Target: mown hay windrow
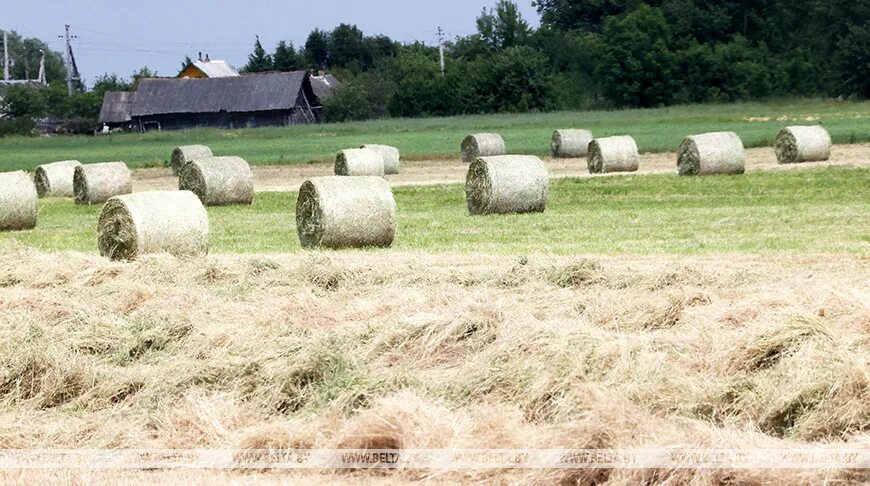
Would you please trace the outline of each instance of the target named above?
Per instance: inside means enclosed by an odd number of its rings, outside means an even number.
[[[548,174],[546,168],[539,157],[520,155],[504,155],[506,156],[480,157],[472,163],[467,174],[465,191],[469,213],[473,215],[479,215],[499,213],[514,213],[543,212],[546,208],[548,185]]]
[[[737,174],[743,174],[745,170],[744,148],[741,139],[733,132],[713,132],[704,134],[688,136],[682,142],[678,150],[677,159],[679,175]]]
[[[301,245],[306,248],[323,247],[330,248],[363,247],[368,246],[389,247],[392,243],[397,229],[396,205],[390,185],[382,177],[351,177],[330,176],[313,178],[302,184],[298,194],[296,209],[296,223]]]
[[[497,156],[506,154],[506,146],[504,140],[499,134],[493,133],[480,133],[467,136],[461,143],[461,157],[463,162],[472,163],[479,157],[486,156]]]
[[[398,148],[392,146],[376,144],[368,144],[360,146],[363,149],[369,149],[377,151],[382,156],[384,163],[384,170],[385,174],[398,174],[400,167],[400,153]]]
[[[210,157],[214,156],[211,150],[208,146],[202,145],[189,145],[185,146],[179,146],[174,149],[171,156],[171,167],[174,175],[178,175],[186,163],[197,159]]]
[[[551,152],[553,157],[564,158],[573,158],[586,156],[589,144],[593,139],[591,131],[583,129],[561,129],[554,131],[551,142]]]
[[[74,170],[73,185],[76,204],[84,205],[97,204],[105,202],[112,197],[132,193],[132,179],[130,171],[124,162],[108,162],[104,163],[79,165]]]
[[[372,149],[362,148],[357,149],[346,149],[337,153],[334,169],[335,175],[342,176],[383,176],[385,173],[385,163],[384,159],[378,151]]]
[[[193,191],[206,206],[241,204],[250,205],[253,199],[254,191],[254,178],[249,164],[243,158],[232,156],[212,157],[198,159],[188,162],[181,170],[179,177],[179,189]]]
[[[613,136],[592,140],[589,145],[587,157],[587,165],[590,173],[631,172],[637,171],[639,164],[639,155],[635,140],[630,136]]]
[[[815,126],[792,126],[784,128],[777,134],[775,149],[777,160],[780,164],[819,161],[826,161],[830,158],[831,139],[829,134],[824,127],[817,125]]]
[[[195,194],[189,191],[154,191],[112,197],[104,206],[98,221],[98,244],[101,255],[116,260],[131,260],[145,253],[168,253],[178,256],[189,256],[207,253],[209,244],[209,224],[207,212]]]
[[[35,171],[34,180],[37,192],[40,198],[47,197],[74,197],[73,182],[75,167],[81,165],[79,161],[73,160],[55,162],[38,166]]]
[[[38,198],[37,191],[29,175],[24,171],[0,173],[0,231],[30,229],[35,227],[37,219],[37,210]]]

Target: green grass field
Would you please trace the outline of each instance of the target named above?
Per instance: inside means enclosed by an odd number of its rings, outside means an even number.
[[[393,250],[417,250],[506,253],[681,254],[760,253],[870,253],[870,169],[823,168],[806,170],[752,173],[740,176],[680,177],[672,174],[551,180],[548,209],[544,214],[473,216],[467,214],[461,185],[395,188],[400,226]],[[251,207],[209,207],[213,253],[291,252],[300,250],[295,228],[295,193],[258,193]],[[37,230],[0,233],[0,241],[50,250],[78,250],[96,254],[95,225],[101,206],[80,207],[67,200],[41,200]]]
[[[590,128],[597,137],[621,134],[634,135],[641,152],[674,151],[684,136],[711,131],[732,130],[739,134],[747,147],[771,146],[778,130],[786,125],[822,123],[829,131],[835,143],[870,142],[870,102],[838,102],[831,100],[785,100],[761,103],[683,106],[657,109],[496,115],[417,119],[396,119],[338,124],[235,130],[202,129],[189,131],[92,137],[0,138],[0,170],[31,169],[40,164],[57,160],[76,159],[85,163],[122,160],[133,166],[153,166],[166,164],[173,148],[179,145],[202,143],[209,145],[217,155],[238,155],[255,164],[284,164],[331,159],[338,150],[366,143],[385,143],[397,146],[407,159],[458,157],[460,140],[471,132],[496,131],[505,137],[510,153],[548,154],[551,133],[556,128],[581,127]]]

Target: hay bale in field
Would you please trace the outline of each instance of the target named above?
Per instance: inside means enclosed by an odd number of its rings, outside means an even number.
[[[306,248],[323,247],[336,249],[340,248],[373,246],[388,247],[392,244],[397,229],[396,204],[389,184],[382,177],[351,177],[330,176],[313,178],[302,184],[298,194],[296,209],[296,224],[301,245]]]
[[[684,139],[678,149],[677,160],[679,175],[735,174],[742,174],[745,170],[744,149],[741,139],[733,132],[714,132],[704,134],[689,136]]]
[[[37,219],[37,212],[38,195],[34,183],[25,171],[10,172],[0,173],[0,231],[31,229],[35,227]]]
[[[775,150],[779,164],[818,161],[826,161],[830,158],[831,139],[829,134],[824,127],[817,125],[815,126],[791,126],[780,130],[776,138]]]
[[[188,145],[186,146],[179,146],[174,149],[171,156],[171,167],[174,175],[178,175],[186,163],[201,158],[213,157],[213,153],[209,147],[204,145]]]
[[[197,159],[186,163],[179,174],[179,189],[193,191],[206,206],[241,204],[250,205],[253,199],[254,191],[254,181],[253,174],[249,165],[243,158],[231,156],[213,157]]]
[[[109,162],[105,163],[89,164],[76,166],[74,170],[73,185],[76,204],[85,205],[104,203],[113,196],[128,194],[132,193],[132,179],[130,171],[124,162]]]
[[[506,154],[506,146],[504,140],[499,134],[493,133],[480,133],[467,136],[461,143],[461,157],[463,162],[472,163],[479,157],[486,156],[497,156]]]
[[[587,157],[587,165],[590,173],[632,172],[637,171],[640,158],[635,140],[630,136],[614,136],[592,140],[589,145]]]
[[[79,161],[73,160],[66,160],[41,165],[36,168],[34,177],[34,181],[39,197],[74,197],[73,184],[73,179],[76,166],[81,165]]]
[[[480,157],[471,164],[467,174],[465,191],[469,213],[473,215],[500,213],[544,212],[546,206],[548,186],[548,175],[547,170],[540,158],[534,156],[518,155],[506,155],[504,156]]]
[[[379,152],[372,149],[362,148],[357,149],[346,149],[337,153],[334,169],[335,175],[342,176],[384,176],[385,172],[385,168],[384,159]]]
[[[553,157],[562,158],[574,158],[586,156],[589,144],[593,139],[591,131],[582,129],[561,129],[554,131],[551,142],[551,152]]]
[[[104,206],[98,220],[98,244],[101,254],[114,260],[131,260],[144,253],[166,252],[178,256],[189,256],[207,253],[209,242],[209,223],[207,213],[203,205],[196,195],[189,191],[154,191],[112,197]]]
[[[377,151],[382,156],[384,163],[384,170],[385,174],[398,174],[400,166],[400,153],[398,148],[392,146],[376,144],[368,144],[360,146],[363,149],[369,149]]]

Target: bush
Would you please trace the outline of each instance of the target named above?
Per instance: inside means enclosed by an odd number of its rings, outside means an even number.
[[[378,77],[372,74],[363,74],[352,80],[344,83],[337,87],[331,96],[323,101],[323,110],[322,115],[323,121],[328,123],[380,118],[388,115],[387,106],[390,94],[389,83],[385,82],[378,82]]]
[[[97,118],[83,117],[70,117],[72,118],[65,119],[60,126],[59,133],[70,135],[93,135],[95,130],[99,124]]]
[[[19,117],[6,120],[0,119],[0,137],[13,136],[33,136],[36,125],[33,119],[29,117]]]

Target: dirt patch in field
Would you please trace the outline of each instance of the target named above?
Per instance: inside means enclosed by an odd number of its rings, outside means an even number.
[[[832,148],[831,159],[826,162],[783,165],[777,164],[773,147],[746,149],[746,166],[748,172],[768,170],[799,170],[833,166],[856,167],[870,167],[870,144],[855,144],[851,145],[837,145]],[[387,176],[387,180],[394,186],[464,183],[468,165],[458,160],[403,161],[400,174]],[[332,174],[333,164],[317,163],[280,166],[253,166],[256,191],[295,191],[307,178]],[[134,190],[141,191],[177,189],[177,180],[168,169],[136,169],[134,173]],[[545,158],[545,163],[552,178],[571,177],[608,177],[619,174],[589,175],[585,159],[555,159]],[[636,174],[676,173],[676,156],[673,152],[641,155],[640,169]]]
[[[870,438],[870,259],[861,256],[581,257],[468,255],[353,251],[241,256],[219,255],[187,260],[153,254],[133,263],[116,263],[77,253],[51,253],[9,247],[0,256],[0,403],[0,448],[389,448],[495,448],[790,447],[812,445],[868,447]],[[430,480],[496,483],[702,484],[851,482],[862,472],[819,470],[541,470],[470,470],[265,474],[227,471],[213,474],[219,482],[297,478],[305,481],[394,482]],[[76,481],[118,482],[124,476],[54,471],[43,475]],[[136,472],[128,476],[170,482],[183,479],[186,473]],[[0,478],[17,481],[43,477],[7,471]]]

